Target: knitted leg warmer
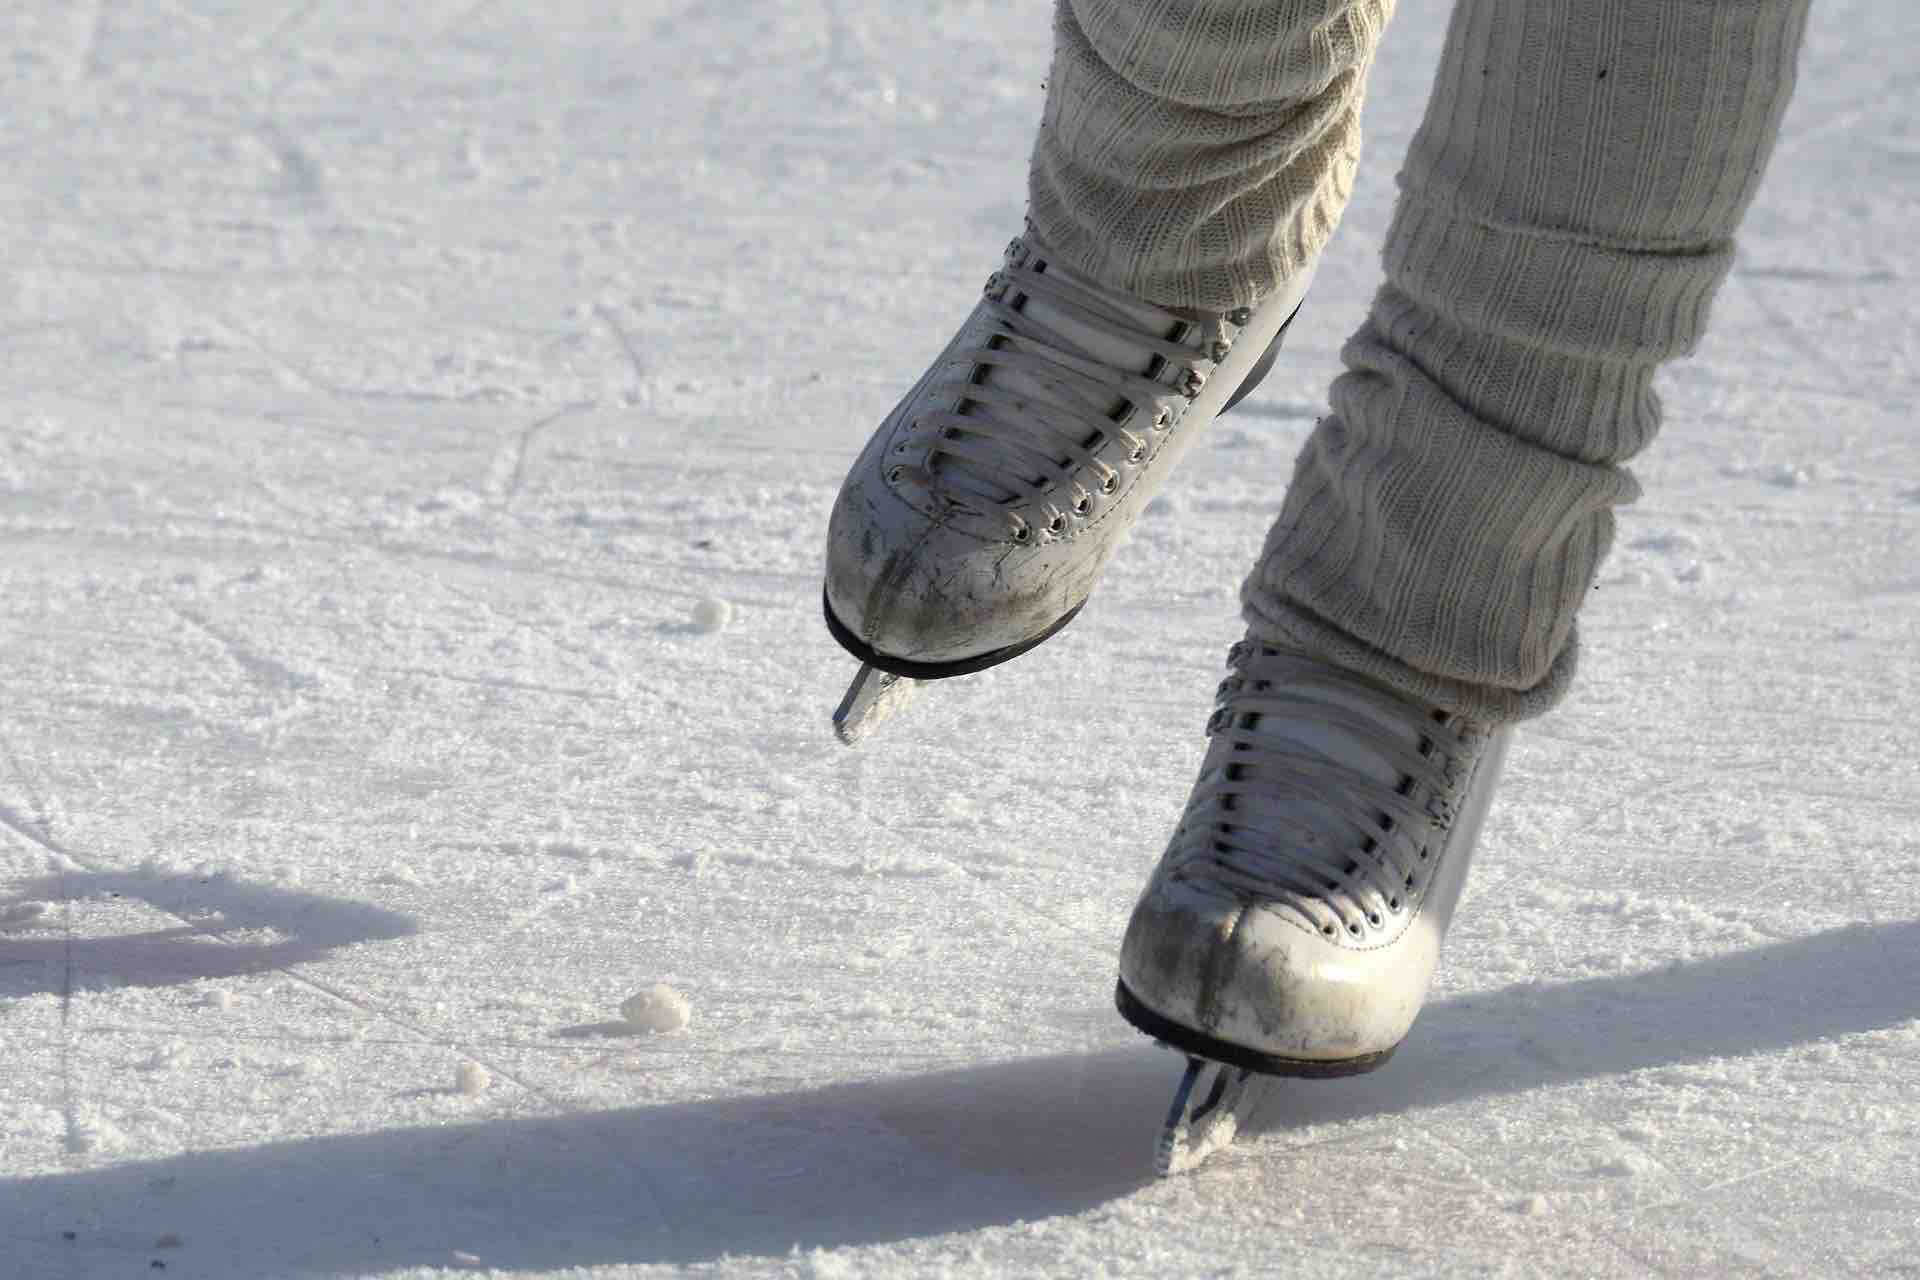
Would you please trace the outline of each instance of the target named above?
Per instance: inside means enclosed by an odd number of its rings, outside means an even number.
[[[1509,721],[1545,711],[1565,692],[1576,661],[1575,617],[1613,537],[1613,508],[1637,495],[1624,463],[1654,438],[1661,412],[1650,382],[1659,364],[1693,349],[1732,257],[1732,235],[1757,186],[1789,97],[1809,0],[1458,0],[1426,116],[1401,173],[1401,197],[1385,249],[1386,283],[1343,354],[1349,370],[1333,384],[1332,408],[1303,449],[1281,514],[1242,596],[1252,635],[1304,648],[1425,700],[1488,721]]]

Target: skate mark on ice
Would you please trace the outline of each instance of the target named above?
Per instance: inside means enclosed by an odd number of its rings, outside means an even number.
[[[1886,268],[1862,272],[1848,272],[1811,268],[1751,266],[1742,264],[1737,270],[1742,276],[1760,279],[1821,284],[1871,285],[1897,283],[1902,278],[1895,272]]]
[[[647,378],[647,370],[631,337],[611,308],[605,304],[595,304],[594,313],[612,334],[619,346],[636,380],[634,391],[638,391]]]
[[[24,815],[4,802],[0,800],[0,826],[12,831],[20,837],[66,861],[71,861],[71,857],[33,822]]]
[[[583,688],[553,685],[501,676],[472,676],[418,667],[369,664],[355,668],[363,673],[405,675],[499,690],[542,694],[619,705],[628,705],[630,700],[616,695]]]
[[[562,407],[540,418],[517,432],[498,449],[490,465],[485,487],[487,494],[500,506],[509,506],[522,490],[528,456],[534,440],[548,428],[566,418],[592,407],[590,402],[577,402]]]
[[[437,42],[450,40],[477,24],[478,19],[494,6],[499,0],[474,0],[470,4],[443,23],[433,38]]]
[[[55,953],[42,956],[42,972],[52,960],[58,968],[60,1106],[63,1129],[63,1149],[70,1155],[85,1150],[79,1115],[79,1103],[73,1064],[74,1042],[71,1021],[76,961],[72,895],[68,893],[36,893],[30,888],[21,896],[27,903],[42,897],[59,898],[61,938],[51,946]],[[79,860],[54,840],[45,816],[48,806],[28,778],[9,742],[0,736],[0,750],[4,750],[12,773],[27,788],[42,818],[33,823],[4,802],[0,802],[0,825],[53,855],[64,869],[79,865]],[[0,964],[4,964],[13,944],[0,939]]]
[[[313,687],[320,682],[315,675],[297,670],[261,653],[230,635],[197,612],[178,605],[171,605],[171,610],[184,621],[216,642],[230,660],[257,684],[270,693],[286,693]]]
[[[1860,122],[1882,112],[1892,113],[1898,119],[1902,93],[1920,80],[1920,75],[1910,73],[1892,78],[1874,78],[1868,91],[1849,101],[1829,109],[1824,116],[1783,133],[1775,148],[1774,165],[1808,145],[1834,132],[1853,132]]]
[[[1771,328],[1795,362],[1811,360],[1825,379],[1821,390],[1849,396],[1857,381],[1857,370],[1840,362],[1829,352],[1827,343],[1807,334],[1806,328],[1796,320],[1794,313],[1776,303],[1769,294],[1768,281],[1784,281],[1787,277],[1759,275],[1750,272],[1741,274],[1741,283],[1747,295],[1772,323]]]
[[[298,139],[277,122],[268,121],[255,126],[255,134],[272,152],[278,164],[277,179],[271,187],[272,193],[304,214],[325,213],[330,205],[324,168]]]
[[[286,39],[312,18],[321,6],[323,0],[299,0],[274,26],[259,42],[260,49],[264,51],[274,50]]]
[[[108,21],[107,17],[109,0],[94,0],[83,19],[86,29],[81,45],[71,63],[66,79],[69,85],[84,80],[96,80],[104,77],[110,67],[105,57]]]

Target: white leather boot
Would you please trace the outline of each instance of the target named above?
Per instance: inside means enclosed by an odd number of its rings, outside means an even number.
[[[1408,1031],[1425,997],[1504,755],[1509,732],[1425,708],[1361,677],[1295,653],[1248,641],[1235,646],[1209,730],[1212,742],[1180,825],[1133,913],[1122,947],[1118,1000],[1123,1015],[1137,1027],[1192,1056],[1272,1075],[1341,1075],[1381,1065]]]
[[[1030,649],[1071,621],[1130,526],[1201,429],[1264,376],[1312,275],[1305,270],[1260,305],[1222,314],[1163,309],[1102,286],[1056,263],[1030,232],[1011,243],[983,298],[945,351],[874,433],[843,485],[831,515],[825,589],[825,616],[836,639],[864,663],[894,675],[929,679],[981,670]]]

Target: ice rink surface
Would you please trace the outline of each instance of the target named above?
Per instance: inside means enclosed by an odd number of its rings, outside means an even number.
[[[1920,278],[1920,8],[1905,0],[1821,0],[1783,140],[1701,354],[1664,378],[1670,420],[1586,617],[1584,677],[1569,704],[1521,733],[1431,1007],[1394,1062],[1375,1076],[1274,1089],[1251,1138],[1192,1178],[1152,1182],[1150,1147],[1178,1067],[1109,1008],[1118,931],[1190,785],[1244,573],[1374,283],[1395,170],[1431,78],[1444,6],[1404,5],[1376,73],[1360,191],[1274,378],[1197,448],[1077,624],[1027,659],[948,685],[857,753],[834,743],[825,719],[852,670],[817,618],[825,514],[847,460],[959,321],[1019,220],[1050,32],[1034,0],[759,0],[737,3],[20,0],[0,26],[0,1272],[10,1277],[564,1275],[1912,1275],[1920,1260],[1920,366],[1912,299]],[[622,1021],[622,1002],[650,992],[654,1034]]]

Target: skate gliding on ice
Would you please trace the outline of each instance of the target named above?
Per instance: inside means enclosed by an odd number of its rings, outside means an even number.
[[[1212,741],[1180,824],[1132,914],[1122,946],[1116,1002],[1126,1021],[1189,1059],[1155,1155],[1161,1175],[1189,1169],[1231,1141],[1262,1076],[1332,1077],[1367,1072],[1386,1063],[1423,1003],[1507,747],[1508,732],[1425,707],[1382,685],[1295,652],[1248,640],[1234,646],[1208,729]]]

